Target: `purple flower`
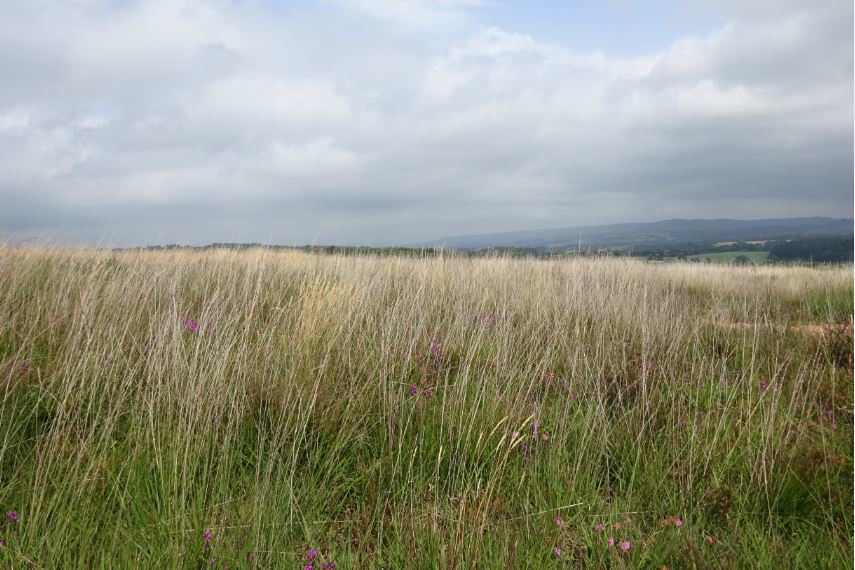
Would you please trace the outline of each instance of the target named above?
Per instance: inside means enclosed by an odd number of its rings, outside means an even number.
[[[647,365],[647,370],[652,370],[654,366],[654,363],[652,359],[649,359]]]
[[[331,561],[329,563],[323,564],[322,565],[322,570],[334,570],[336,566],[335,567],[335,562]]]
[[[561,556],[561,550],[558,546],[553,549],[553,553],[556,558]]]
[[[631,546],[629,542],[625,540],[624,540],[620,542],[620,548],[625,552],[629,550]]]
[[[182,320],[182,326],[187,330],[191,332],[196,333],[200,330],[200,326],[198,322],[194,320],[186,318]]]
[[[418,396],[418,388],[416,384],[413,384],[411,387],[410,392],[411,396],[416,397]]]
[[[613,547],[615,545],[615,541],[614,537],[610,536],[608,540],[608,545],[609,547]]]
[[[555,520],[556,524],[559,528],[564,528],[565,526],[565,524],[561,516],[557,516]]]
[[[310,564],[305,565],[303,570],[314,570],[314,566],[312,563],[308,563]]]
[[[684,524],[683,520],[678,517],[674,519],[674,524],[676,527],[680,527]]]
[[[208,563],[212,565],[216,564],[216,560],[217,560],[215,556],[211,556],[209,559]]]
[[[18,524],[20,519],[19,518],[19,517],[15,511],[8,511],[6,514],[8,519],[13,523]]]
[[[594,525],[594,530],[598,532],[603,532],[604,530],[604,526],[602,523],[598,523]]]
[[[538,420],[533,420],[531,426],[531,437],[535,440],[538,436],[538,430],[539,424]]]
[[[760,391],[764,391],[766,389],[767,385],[767,384],[766,380],[762,379],[759,382],[759,389]]]
[[[309,549],[304,556],[304,560],[311,562],[315,560],[318,554],[317,550],[315,549]]]

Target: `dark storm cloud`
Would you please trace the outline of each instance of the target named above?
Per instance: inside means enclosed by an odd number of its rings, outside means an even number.
[[[117,4],[104,0],[71,3],[43,1],[3,3],[0,36],[0,235],[52,234],[59,238],[120,243],[237,241],[407,243],[449,234],[676,217],[753,217],[852,214],[852,4],[838,1],[715,3],[727,23],[709,34],[675,39],[668,51],[615,59],[604,53],[576,54],[506,30],[479,27],[465,10],[479,2],[337,0],[314,12],[281,12],[257,3],[152,0]],[[456,32],[442,39],[435,32],[445,27]]]

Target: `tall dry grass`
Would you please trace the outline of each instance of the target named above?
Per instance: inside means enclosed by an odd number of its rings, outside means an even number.
[[[293,252],[101,252],[4,246],[0,255],[0,508],[16,514],[0,526],[0,564],[13,567],[303,568],[306,550],[318,549],[315,569],[334,560],[337,568],[740,567],[852,567],[852,337],[852,268],[743,268],[690,264],[651,264],[625,259],[428,258],[319,256]]]

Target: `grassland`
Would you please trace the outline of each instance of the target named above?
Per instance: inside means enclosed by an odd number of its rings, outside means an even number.
[[[9,513],[0,525],[0,568],[330,568],[511,568],[851,568],[853,561],[853,484],[852,267],[737,267],[691,264],[647,264],[629,259],[385,258],[262,251],[119,253],[0,247],[0,509]]]
[[[689,256],[689,259],[707,260],[718,263],[733,263],[734,259],[740,256],[747,256],[753,264],[764,264],[769,256],[769,251],[735,251],[733,252],[717,252],[700,254]]]

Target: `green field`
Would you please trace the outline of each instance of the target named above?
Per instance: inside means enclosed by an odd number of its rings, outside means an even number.
[[[764,264],[769,255],[769,251],[737,251],[735,252],[721,252],[700,254],[689,256],[689,259],[709,260],[716,263],[732,263],[737,256],[744,255],[748,257],[754,265]]]
[[[0,246],[0,515],[0,568],[330,569],[564,568],[853,568],[853,482],[852,267],[742,267],[684,263],[652,264],[625,258],[536,259],[317,255],[292,251],[120,252],[55,250]]]

